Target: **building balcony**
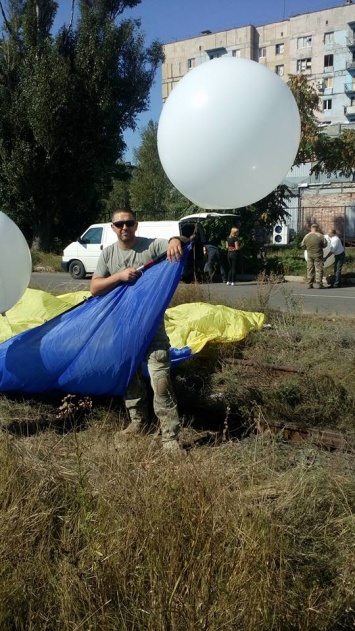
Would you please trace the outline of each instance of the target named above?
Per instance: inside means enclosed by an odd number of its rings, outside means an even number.
[[[346,94],[350,94],[355,93],[355,84],[344,84],[344,91]]]
[[[349,119],[355,119],[355,105],[350,105],[352,106],[345,106],[344,108],[344,112],[345,116]]]

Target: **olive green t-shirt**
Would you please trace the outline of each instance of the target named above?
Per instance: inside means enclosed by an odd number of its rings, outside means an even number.
[[[105,248],[100,255],[95,272],[95,275],[102,277],[107,277],[115,273],[128,268],[134,268],[136,269],[166,252],[168,245],[168,240],[164,239],[151,239],[143,237],[136,237],[136,241],[134,245],[131,249],[125,249],[120,246],[119,241]]]
[[[317,232],[309,232],[303,239],[301,245],[303,247],[307,250],[307,253],[310,257],[315,258],[323,256],[323,250],[327,245],[327,241],[323,235]]]

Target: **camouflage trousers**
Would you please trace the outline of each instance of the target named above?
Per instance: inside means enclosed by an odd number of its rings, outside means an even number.
[[[170,374],[170,344],[163,323],[158,329],[145,356],[151,385],[153,392],[153,404],[155,415],[159,419],[163,442],[178,437],[180,427],[176,398],[173,389]],[[146,384],[140,368],[130,382],[125,398],[125,404],[132,423],[142,426],[147,424],[149,416],[148,402]]]
[[[324,264],[323,260],[323,256],[317,257],[312,257],[307,254],[307,277],[308,285],[313,285],[314,281],[315,282],[322,287],[323,275],[323,268]]]

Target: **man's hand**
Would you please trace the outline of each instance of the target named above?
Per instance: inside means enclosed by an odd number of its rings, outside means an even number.
[[[126,269],[119,272],[119,278],[121,282],[132,282],[138,278],[141,274],[141,272],[134,268],[126,268]]]
[[[140,276],[141,272],[134,268],[128,268],[107,277],[101,277],[94,274],[91,280],[90,289],[92,295],[96,296],[103,295],[107,293],[118,286],[121,282],[132,282],[137,279],[138,276]]]
[[[167,251],[167,260],[170,262],[179,262],[182,257],[182,246],[181,242],[179,238],[173,238],[169,241]]]

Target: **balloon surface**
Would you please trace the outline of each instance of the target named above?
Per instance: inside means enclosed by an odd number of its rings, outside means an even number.
[[[323,256],[325,257],[330,252],[331,242],[329,235],[324,235],[324,236],[327,241],[328,245],[324,248],[323,249]],[[334,255],[331,255],[324,263],[324,267],[328,267],[332,265],[334,265],[335,260]],[[305,250],[304,253],[304,257],[307,262],[307,250]]]
[[[26,241],[22,233],[15,223],[5,214],[0,211],[0,313],[4,313],[13,307],[23,295],[29,283],[32,269],[31,255]]]
[[[265,197],[279,185],[293,164],[300,142],[300,118],[297,105],[291,91],[284,81],[271,70],[254,61],[229,57],[221,57],[201,64],[184,76],[170,94],[163,107],[158,126],[158,150],[161,163],[168,178],[181,193],[199,207],[209,209],[232,209],[249,205]]]

